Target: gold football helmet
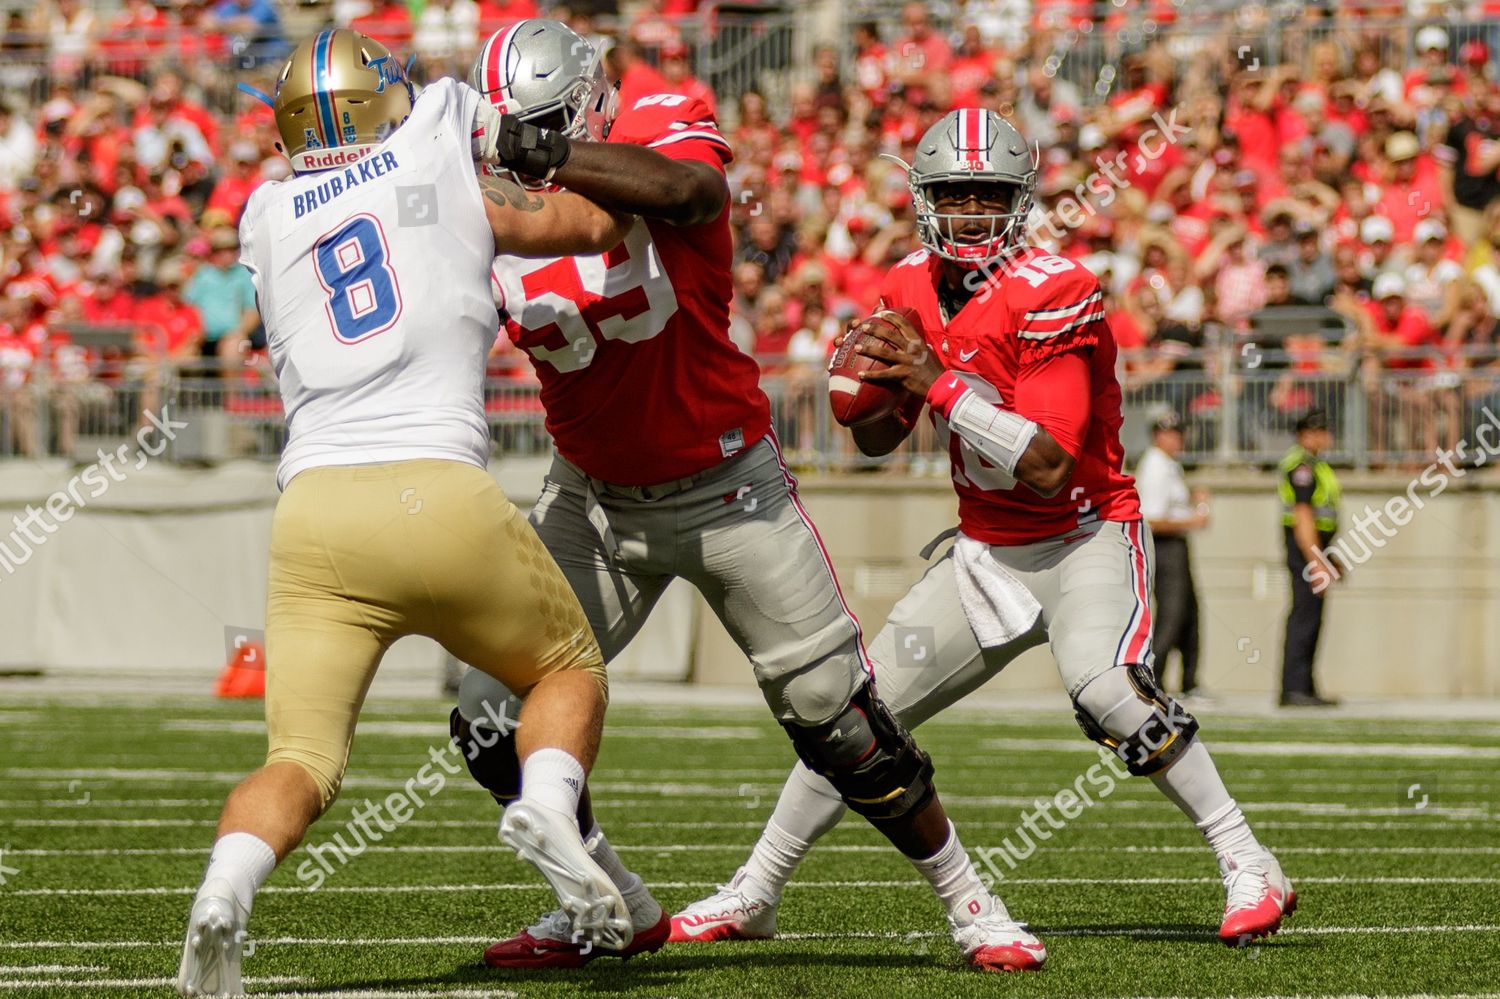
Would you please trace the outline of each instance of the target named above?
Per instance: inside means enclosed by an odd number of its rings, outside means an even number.
[[[383,44],[351,29],[326,30],[297,46],[280,73],[272,107],[282,142],[281,147],[298,173],[322,170],[354,163],[383,141],[409,116],[413,102],[411,86],[403,67]]]

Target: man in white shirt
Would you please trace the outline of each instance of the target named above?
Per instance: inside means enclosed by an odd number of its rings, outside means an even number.
[[[1156,565],[1154,588],[1157,603],[1153,644],[1157,652],[1157,681],[1166,689],[1164,675],[1170,651],[1177,650],[1182,662],[1181,691],[1185,697],[1196,692],[1199,645],[1199,607],[1189,558],[1188,534],[1208,525],[1209,513],[1206,494],[1190,494],[1179,459],[1185,440],[1179,416],[1170,410],[1157,418],[1152,425],[1153,444],[1141,457],[1134,475],[1143,517],[1147,520],[1154,542]]]

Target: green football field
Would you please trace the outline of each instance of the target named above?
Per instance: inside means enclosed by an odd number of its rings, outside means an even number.
[[[479,963],[484,945],[527,924],[552,898],[536,876],[495,841],[496,808],[463,777],[416,787],[422,806],[359,854],[325,872],[300,849],[273,877],[256,902],[244,964],[251,993],[331,996],[961,997],[1500,995],[1500,723],[1285,716],[1254,718],[1203,712],[1207,742],[1262,840],[1275,849],[1300,892],[1300,911],[1267,944],[1231,951],[1214,937],[1223,896],[1212,857],[1195,831],[1147,782],[1132,778],[1060,829],[996,885],[1013,913],[1040,933],[1050,950],[1046,971],[1019,977],[968,972],[948,937],[939,904],[910,866],[852,818],[813,851],[784,898],[776,942],[678,945],[626,963],[604,959],[579,972],[494,972]],[[55,997],[170,996],[188,904],[202,871],[220,801],[236,779],[260,762],[265,744],[259,704],[142,700],[104,706],[25,700],[0,709],[0,994]],[[597,807],[614,843],[671,908],[697,898],[734,873],[770,808],[793,753],[762,708],[616,706],[594,783]],[[1062,712],[959,712],[925,725],[918,734],[937,762],[938,783],[971,854],[1000,847],[1035,800],[1074,785],[1099,757]],[[315,845],[344,830],[354,810],[403,788],[445,745],[447,704],[436,700],[370,703],[341,800],[308,837]],[[298,870],[323,873],[318,890]]]

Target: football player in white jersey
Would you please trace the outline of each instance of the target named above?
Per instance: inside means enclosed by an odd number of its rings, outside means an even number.
[[[631,922],[621,894],[584,848],[575,820],[580,790],[597,751],[607,686],[602,657],[577,600],[534,532],[485,470],[490,452],[482,396],[485,359],[498,330],[489,273],[496,252],[538,255],[603,251],[620,242],[632,222],[570,193],[531,194],[506,181],[476,175],[474,160],[495,161],[501,116],[467,85],[443,79],[414,100],[403,70],[384,46],[356,32],[336,29],[299,45],[282,71],[273,105],[283,146],[297,176],[256,190],[241,220],[242,262],[251,272],[285,406],[290,437],[277,476],[282,493],[273,521],[267,611],[267,762],[228,796],[207,870],[191,911],[176,989],[183,996],[242,995],[240,956],[255,892],[337,795],[362,700],[385,649],[406,634],[423,634],[526,697],[516,738],[523,759],[522,798],[507,813],[500,837],[548,878],[581,941],[617,949],[631,942]],[[428,766],[408,783],[397,817],[442,787],[443,772]]]

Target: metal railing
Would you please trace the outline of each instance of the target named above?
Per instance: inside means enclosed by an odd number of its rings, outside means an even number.
[[[1418,466],[1432,462],[1438,449],[1473,440],[1480,423],[1500,423],[1500,357],[1493,351],[1454,354],[1428,350],[1385,355],[1344,354],[1332,345],[1320,363],[1301,353],[1266,349],[1249,360],[1232,337],[1224,343],[1181,355],[1167,372],[1141,354],[1121,360],[1123,440],[1132,459],[1145,448],[1151,421],[1166,409],[1180,414],[1186,435],[1185,463],[1202,466],[1271,466],[1286,452],[1296,420],[1312,408],[1325,412],[1335,438],[1329,459],[1348,468]],[[249,363],[184,365],[130,361],[81,372],[38,368],[24,381],[0,371],[0,457],[29,458],[58,454],[82,462],[127,445],[155,425],[148,414],[186,424],[168,444],[162,460],[180,463],[210,463],[236,458],[276,460],[286,440],[280,392],[263,357]],[[889,458],[873,459],[858,454],[847,431],[835,424],[826,403],[826,374],[818,368],[768,357],[762,381],[788,461],[798,470],[826,472],[888,471],[946,477],[949,462],[930,423],[924,419],[904,446]],[[493,367],[486,382],[485,407],[495,455],[544,455],[551,452],[537,385],[528,368]]]

